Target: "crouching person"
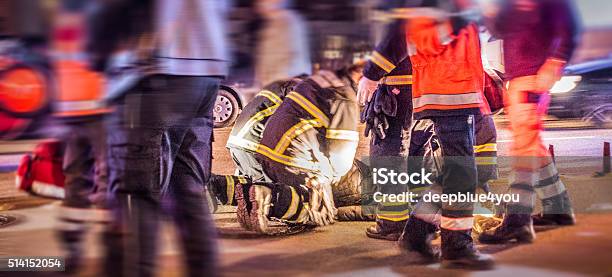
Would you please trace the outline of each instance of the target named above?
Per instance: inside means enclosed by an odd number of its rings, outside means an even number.
[[[237,205],[238,219],[241,225],[246,229],[264,233],[270,233],[269,222],[274,219],[289,224],[312,225],[320,226],[333,223],[336,215],[332,190],[332,184],[336,183],[351,170],[356,151],[358,138],[357,127],[359,112],[355,97],[356,81],[360,79],[361,65],[355,65],[336,73],[322,71],[299,83],[271,113],[266,123],[254,150],[253,161],[261,170],[262,176],[246,173],[246,178],[219,177],[211,183],[218,197],[224,202]],[[233,136],[227,144],[237,142]],[[241,163],[234,155],[236,164]]]

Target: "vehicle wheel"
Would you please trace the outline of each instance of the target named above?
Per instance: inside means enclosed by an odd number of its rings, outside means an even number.
[[[612,129],[612,104],[606,104],[596,108],[586,116],[587,119],[598,127]]]
[[[231,126],[235,121],[241,109],[238,100],[235,95],[226,88],[220,86],[218,93],[213,112],[214,122],[214,127],[219,128]]]

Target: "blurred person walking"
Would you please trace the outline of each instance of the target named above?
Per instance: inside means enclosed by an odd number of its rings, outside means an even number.
[[[258,13],[263,17],[264,25],[258,36],[255,72],[256,82],[261,86],[266,85],[281,79],[286,79],[303,74],[310,75],[312,68],[310,57],[309,42],[306,23],[297,12],[290,10],[291,0],[257,0],[255,4]]]
[[[65,128],[61,140],[64,146],[63,171],[65,178],[65,195],[59,212],[58,235],[66,254],[66,271],[71,272],[77,271],[81,266],[83,253],[83,241],[87,225],[91,222],[107,222],[108,218],[106,198],[108,185],[108,175],[105,118],[110,110],[105,105],[103,97],[104,81],[102,75],[90,70],[84,54],[85,40],[85,8],[90,1],[63,0],[60,4],[58,12],[54,21],[52,48],[53,67],[56,80],[56,89],[53,115]]]
[[[506,207],[503,223],[498,228],[482,234],[478,239],[484,243],[502,243],[512,240],[523,242],[531,242],[535,239],[534,224],[547,225],[575,225],[575,219],[568,193],[541,137],[542,125],[542,118],[546,115],[550,99],[549,92],[555,82],[561,78],[563,68],[570,59],[576,47],[578,31],[578,23],[571,0],[505,0],[496,8],[490,9],[491,29],[503,40],[506,77],[509,82],[508,92],[504,100],[511,126],[513,141],[511,152],[513,159],[513,173],[510,179],[510,193],[520,195],[520,203],[509,203]],[[542,201],[542,214],[532,217],[535,204],[535,195]]]
[[[203,192],[210,175],[212,154],[213,108],[220,80],[227,74],[228,58],[225,31],[226,2],[214,0],[144,0],[140,1],[102,1],[92,13],[93,37],[89,48],[94,56],[97,70],[106,70],[111,79],[116,110],[112,115],[109,130],[109,144],[110,184],[114,211],[112,225],[105,238],[108,253],[104,272],[109,276],[154,276],[161,215],[167,211],[177,227],[187,266],[186,273],[190,276],[218,276],[216,234]]]

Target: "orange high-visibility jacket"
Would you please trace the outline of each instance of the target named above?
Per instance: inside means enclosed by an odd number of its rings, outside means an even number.
[[[483,104],[484,72],[482,64],[478,30],[476,24],[470,24],[463,28],[453,35],[450,22],[440,23],[431,19],[420,18],[408,21],[407,36],[413,69],[413,99],[414,115],[416,119],[439,116],[448,116],[468,114],[480,114],[480,109]]]
[[[104,96],[104,79],[102,75],[88,68],[87,62],[84,58],[83,48],[84,34],[83,24],[85,16],[81,13],[77,12],[63,12],[57,17],[55,29],[53,33],[53,65],[56,88],[54,102],[54,115],[60,117],[76,117],[98,115],[106,113],[110,110],[105,106]]]
[[[98,115],[106,113],[109,111],[105,104],[103,97],[104,89],[104,80],[103,76],[89,69],[85,63],[73,60],[57,60],[54,65],[57,88],[56,96],[54,106],[54,115],[61,117],[74,117]]]

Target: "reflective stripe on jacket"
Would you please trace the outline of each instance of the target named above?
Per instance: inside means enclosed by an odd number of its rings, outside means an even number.
[[[290,92],[275,113],[270,118],[257,151],[260,158],[274,161],[290,167],[320,172],[324,175],[333,178],[342,176],[350,169],[356,150],[358,138],[357,127],[359,113],[354,91],[332,73],[323,71],[318,73],[295,87],[295,91]]]
[[[413,68],[413,102],[415,118],[419,119],[434,116],[449,116],[463,114],[480,114],[480,109],[483,104],[484,73],[482,63],[478,31],[476,25],[471,24],[459,30],[456,35],[451,35],[452,41],[445,41],[441,32],[445,30],[451,33],[451,26],[437,23],[429,19],[411,20],[406,35],[410,45],[416,51],[411,57]]]
[[[238,148],[249,151],[256,152],[259,146],[266,125],[270,117],[277,109],[283,101],[288,92],[292,91],[296,84],[302,80],[298,79],[287,79],[274,82],[266,86],[245,106],[235,122],[226,145],[229,148]]]

